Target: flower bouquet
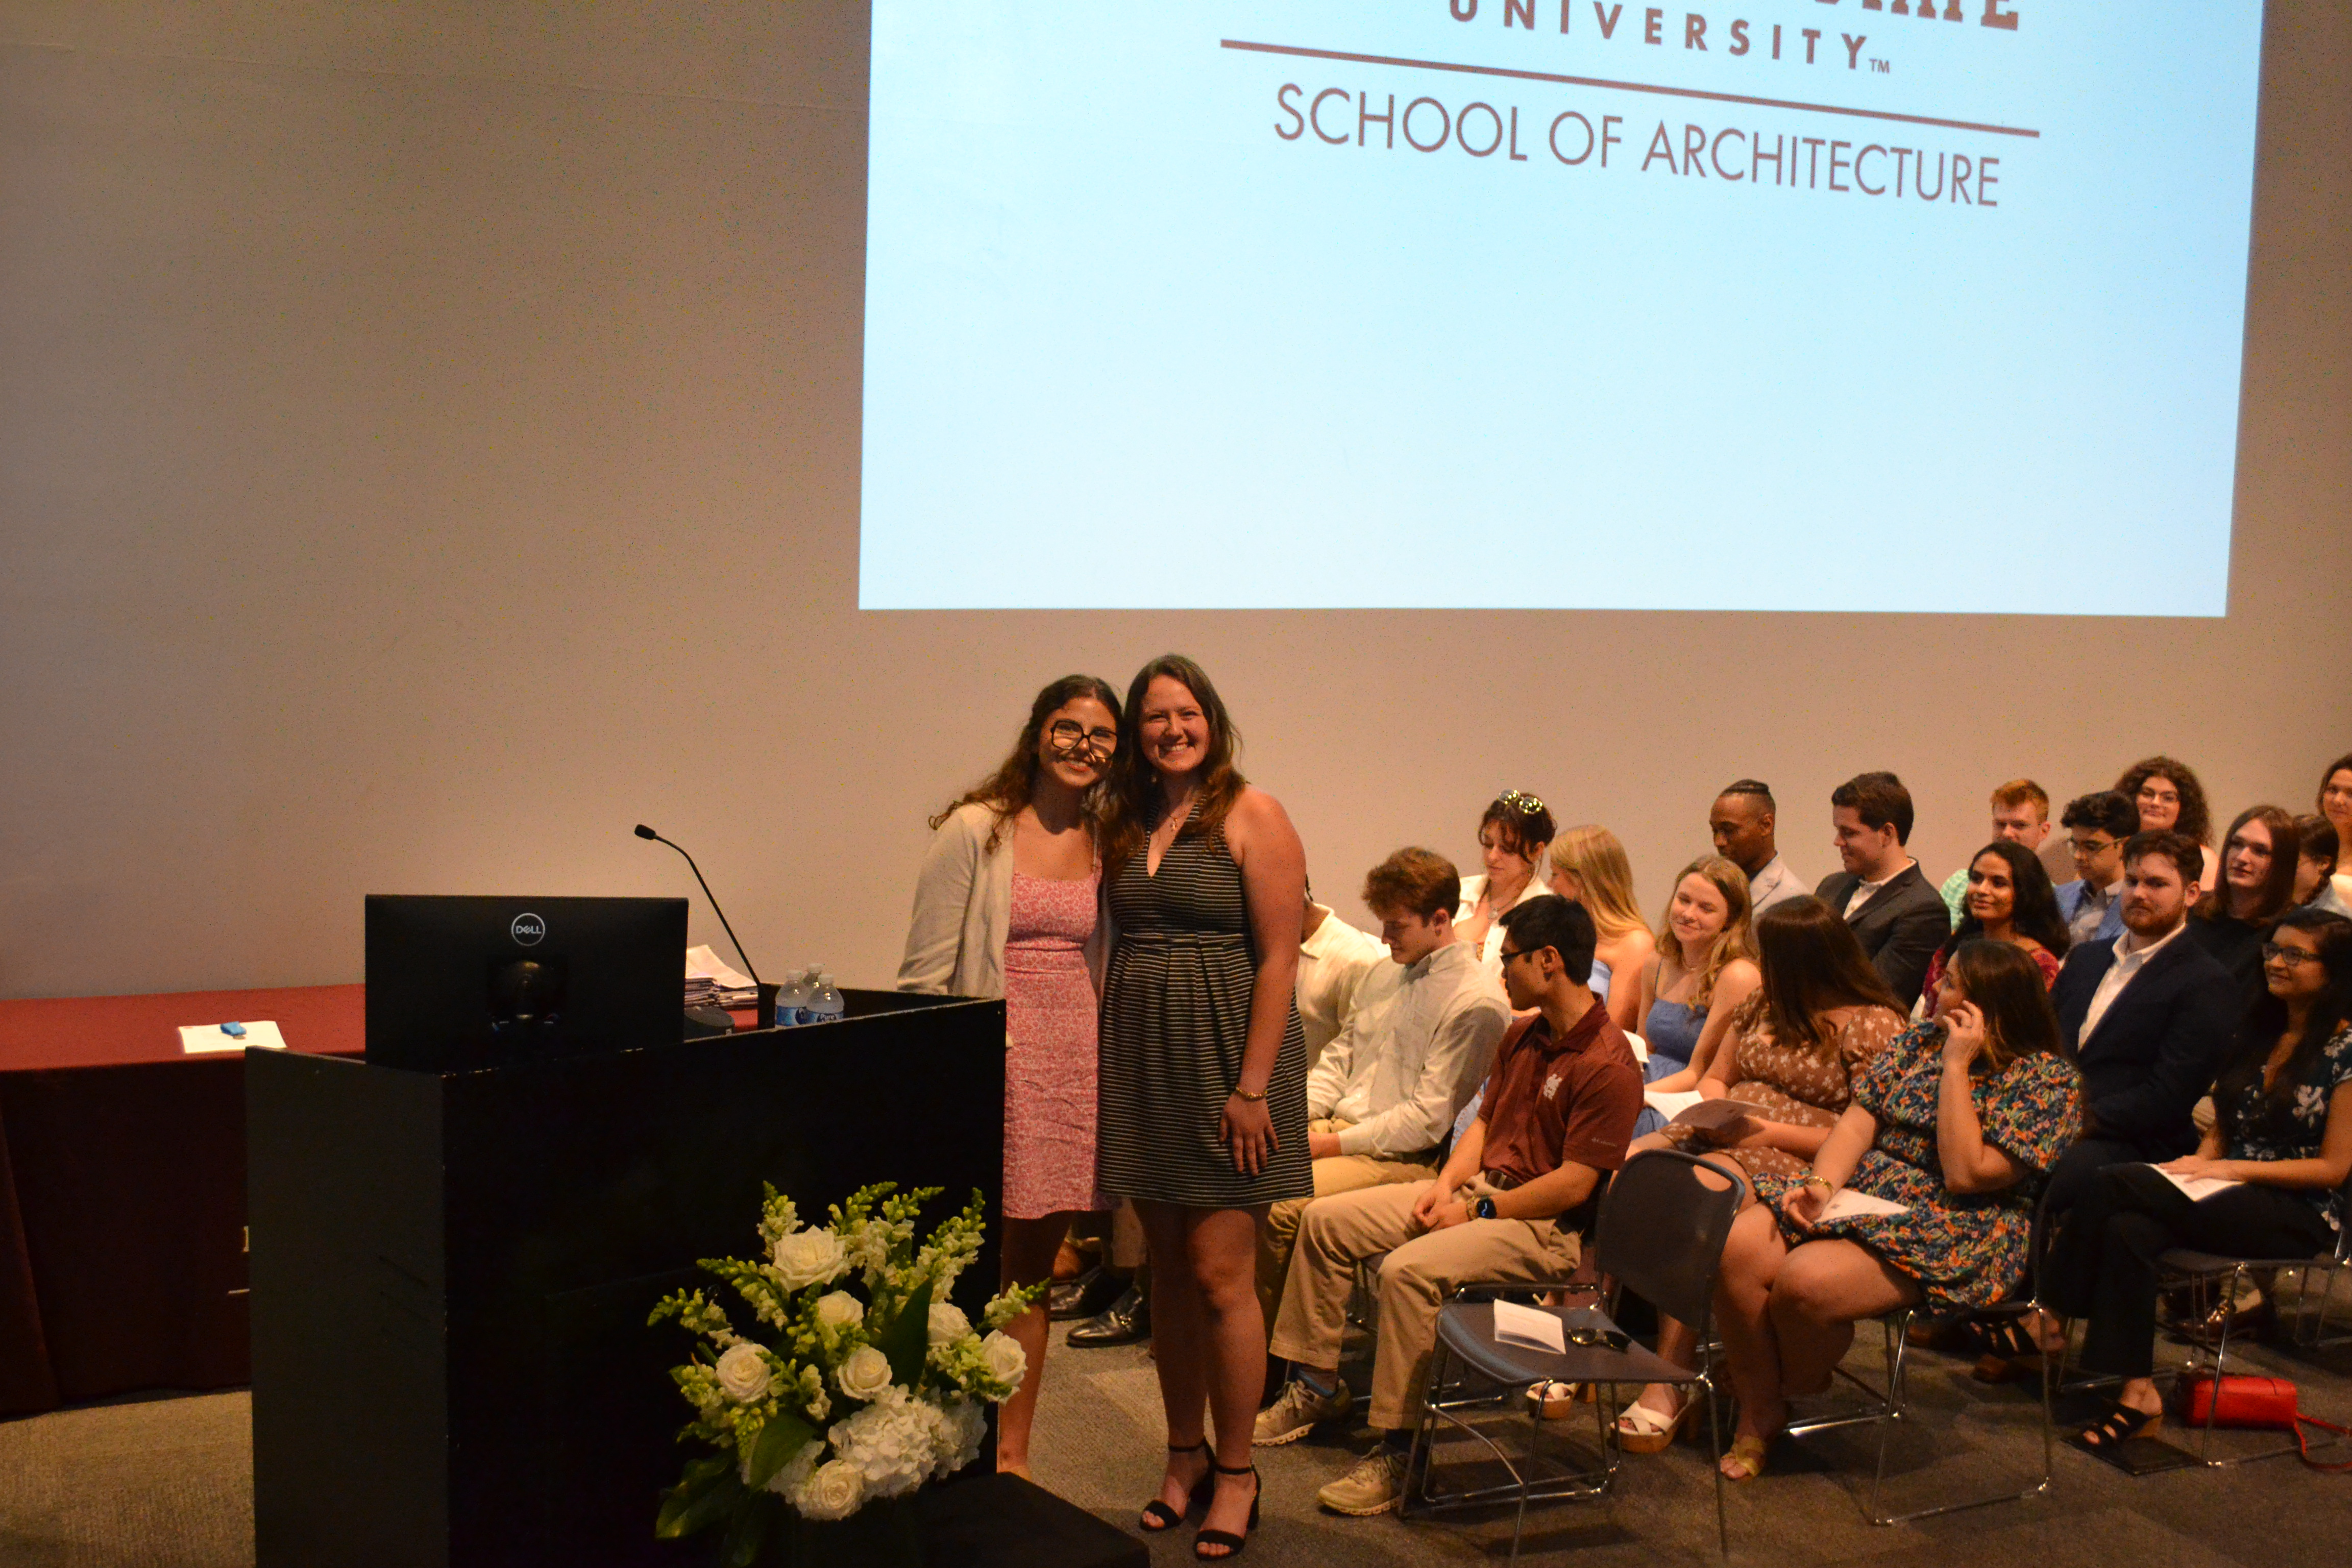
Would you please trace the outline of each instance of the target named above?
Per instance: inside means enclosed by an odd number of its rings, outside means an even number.
[[[915,1216],[940,1188],[897,1194],[894,1183],[866,1186],[830,1210],[830,1226],[803,1227],[793,1203],[768,1184],[759,1230],[764,1260],[702,1259],[699,1266],[729,1286],[756,1321],[747,1334],[701,1289],[675,1291],[652,1310],[649,1325],[673,1318],[698,1339],[694,1355],[670,1373],[695,1415],[679,1437],[717,1450],[687,1465],[680,1484],[665,1495],[655,1526],[658,1538],[677,1538],[723,1527],[719,1561],[730,1568],[751,1565],[791,1527],[779,1509],[809,1521],[843,1521],[875,1500],[898,1499],[972,1462],[987,1433],[982,1402],[1001,1403],[1018,1388],[1026,1372],[1023,1348],[1001,1329],[1035,1299],[1042,1288],[1001,1292],[985,1308],[985,1338],[947,1297],[982,1245],[983,1200],[980,1194],[918,1245]]]

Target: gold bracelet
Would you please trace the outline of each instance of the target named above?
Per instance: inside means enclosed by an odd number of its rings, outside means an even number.
[[[1815,1173],[1809,1173],[1801,1180],[1800,1186],[1818,1184],[1826,1192],[1834,1192],[1834,1184]]]
[[[1244,1089],[1237,1086],[1232,1091],[1232,1095],[1249,1103],[1263,1103],[1268,1096],[1263,1091],[1254,1093]]]

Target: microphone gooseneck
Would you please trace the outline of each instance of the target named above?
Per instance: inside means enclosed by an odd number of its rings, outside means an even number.
[[[687,862],[719,919],[745,969],[756,985],[761,984],[731,925],[692,858],[682,847],[665,837],[646,825],[639,824],[635,828],[635,834],[641,838],[664,844],[677,851]]]

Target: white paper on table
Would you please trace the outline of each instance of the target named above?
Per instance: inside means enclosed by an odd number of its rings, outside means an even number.
[[[219,1025],[184,1026],[179,1028],[184,1054],[204,1054],[243,1050],[247,1047],[283,1050],[287,1044],[274,1021],[246,1021],[241,1024],[247,1034],[241,1038],[224,1033]]]
[[[2200,1201],[2244,1184],[2239,1180],[2205,1176],[2182,1176],[2151,1164],[2158,1172],[2193,1201]]]
[[[684,978],[688,979],[709,979],[726,991],[755,990],[756,983],[750,977],[740,973],[724,963],[708,944],[688,949],[685,956]]]
[[[1841,1189],[1824,1206],[1816,1223],[1852,1218],[1898,1215],[1908,1212],[1907,1205],[1894,1203],[1854,1189]]]
[[[1549,1312],[1526,1307],[1499,1299],[1492,1303],[1495,1339],[1498,1342],[1562,1355],[1567,1348],[1560,1319]]]
[[[1700,1102],[1702,1098],[1696,1091],[1646,1090],[1644,1096],[1645,1102],[1669,1121],[1674,1121],[1686,1109]]]

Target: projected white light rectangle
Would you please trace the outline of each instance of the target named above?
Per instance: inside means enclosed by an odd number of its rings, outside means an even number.
[[[860,593],[863,607],[1580,607],[2220,616],[2225,607],[2259,70],[2260,6],[2148,0],[2121,7],[2022,0],[1697,0],[1668,8],[1569,0],[1208,0],[1128,5],[874,0]]]

